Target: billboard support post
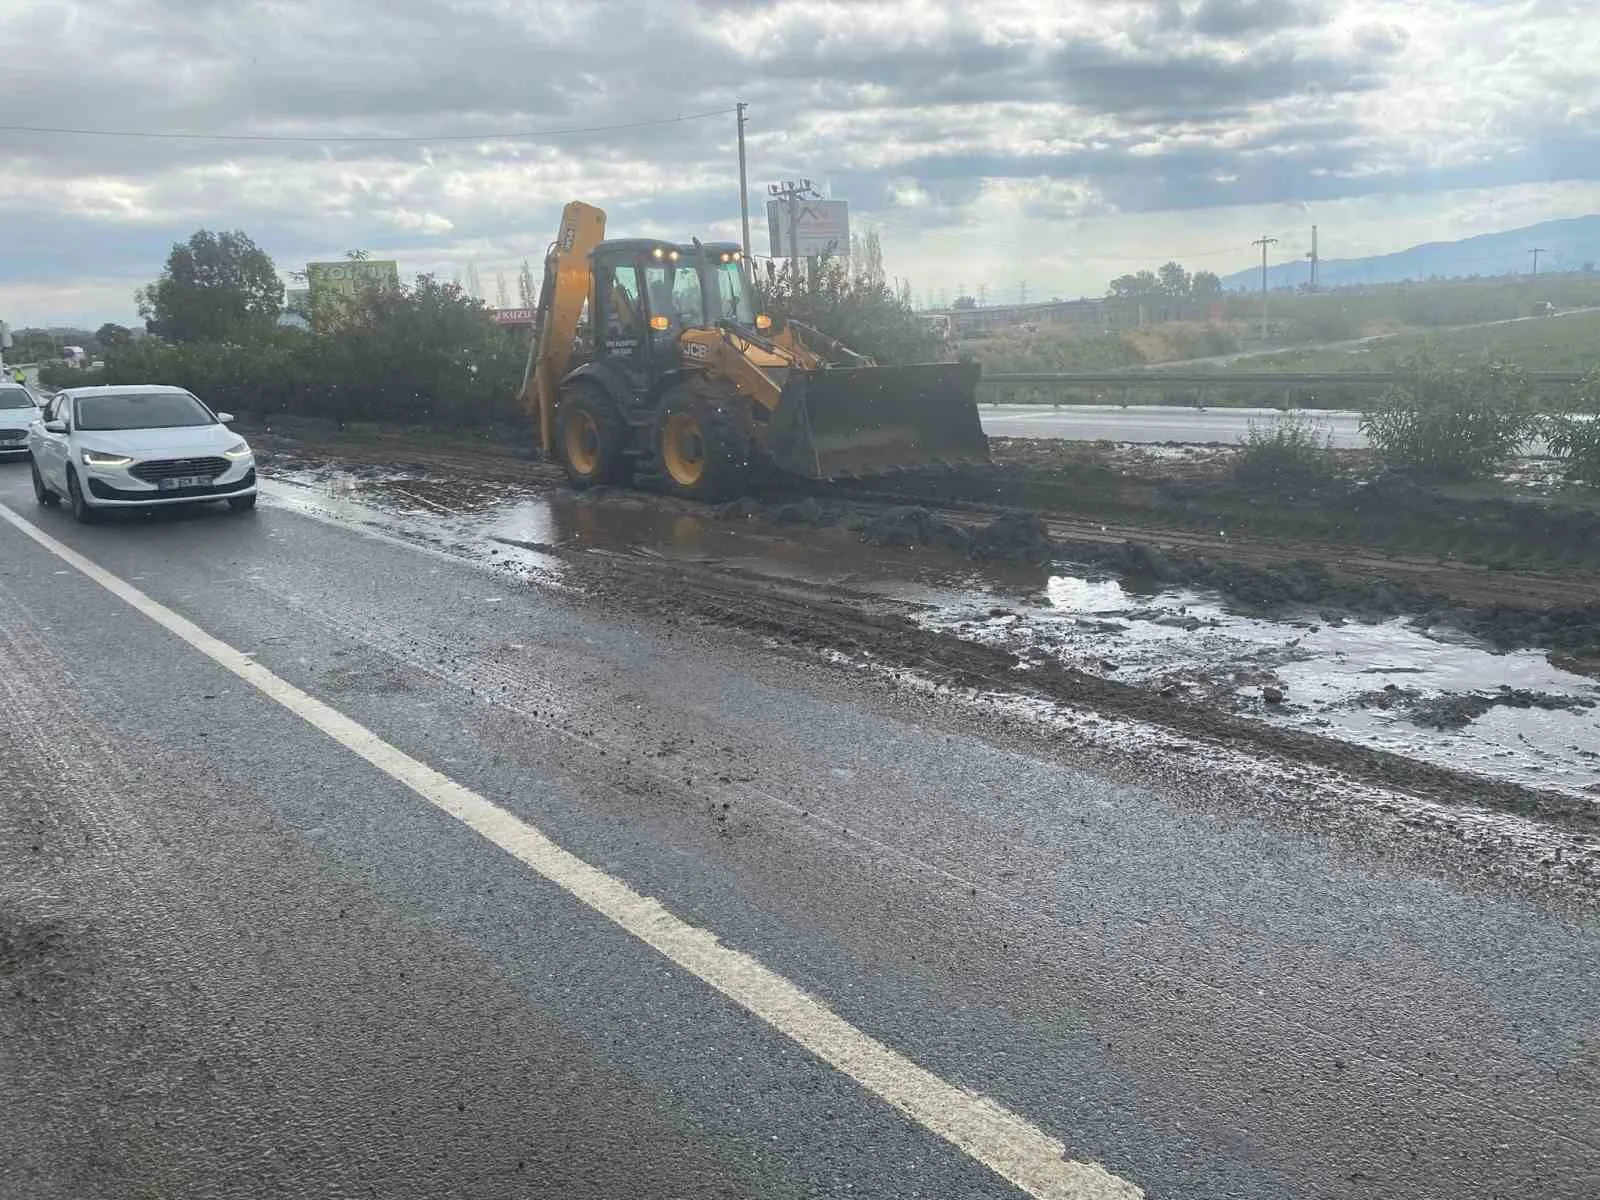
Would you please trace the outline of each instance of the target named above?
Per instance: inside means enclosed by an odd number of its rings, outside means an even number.
[[[848,204],[844,201],[823,200],[812,187],[810,179],[769,185],[768,217],[771,254],[773,258],[788,258],[792,275],[799,277],[802,261],[848,252],[849,242]]]

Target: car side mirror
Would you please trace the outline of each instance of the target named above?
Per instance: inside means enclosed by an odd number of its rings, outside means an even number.
[[[231,423],[235,418],[233,414],[225,412],[217,412],[216,416],[219,423],[226,424]]]
[[[46,420],[43,425],[44,430],[49,433],[64,434],[68,432],[66,422],[61,420]]]

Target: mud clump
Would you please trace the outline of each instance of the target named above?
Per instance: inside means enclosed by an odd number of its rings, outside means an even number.
[[[868,519],[860,528],[860,540],[867,545],[885,548],[912,549],[922,546],[931,546],[943,549],[965,551],[970,550],[970,538],[965,531],[935,515],[925,508],[914,506],[902,506],[889,509]]]
[[[1445,693],[1426,697],[1418,690],[1390,684],[1380,691],[1364,693],[1353,700],[1355,705],[1389,711],[1402,710],[1414,725],[1442,732],[1462,729],[1497,707],[1554,711],[1580,711],[1595,708],[1595,701],[1579,697],[1503,686],[1496,692]]]
[[[771,511],[770,518],[775,524],[820,527],[837,523],[838,519],[837,514],[831,512],[813,498],[808,497],[800,501],[780,505]]]
[[[974,561],[1019,563],[1043,568],[1053,560],[1056,548],[1049,536],[1044,522],[1035,515],[1024,513],[1003,513],[988,524],[969,531],[951,523],[922,507],[902,506],[866,518],[858,525],[860,541],[871,546],[905,549],[929,547],[961,552]]]
[[[1024,513],[1008,513],[998,517],[989,524],[971,533],[968,554],[973,560],[1014,562],[1042,568],[1049,565],[1054,558],[1055,547],[1042,520],[1036,516]]]

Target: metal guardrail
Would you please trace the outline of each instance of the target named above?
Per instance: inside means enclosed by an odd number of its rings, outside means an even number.
[[[981,383],[1002,385],[1113,386],[1162,386],[1167,384],[1271,387],[1359,385],[1391,385],[1407,377],[1401,372],[1239,372],[1235,371],[1191,372],[1165,371],[1156,366],[1135,371],[1109,372],[1029,372],[986,373],[981,376]],[[1584,377],[1582,372],[1530,372],[1529,377],[1534,384],[1554,386],[1576,384]]]

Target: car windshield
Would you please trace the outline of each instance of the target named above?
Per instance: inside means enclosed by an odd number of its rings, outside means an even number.
[[[215,423],[215,418],[196,398],[186,393],[174,392],[134,393],[80,397],[77,401],[77,429],[81,431],[101,431],[203,426]]]
[[[30,393],[20,387],[6,387],[0,389],[0,409],[26,409],[34,407],[34,402]]]

